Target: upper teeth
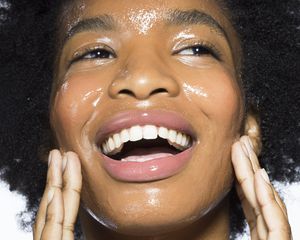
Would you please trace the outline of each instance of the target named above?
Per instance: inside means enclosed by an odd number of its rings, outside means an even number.
[[[116,133],[106,139],[102,144],[102,150],[104,154],[111,155],[115,154],[121,151],[125,142],[131,141],[134,142],[143,139],[147,139],[147,140],[160,138],[167,139],[169,143],[179,150],[183,150],[188,148],[190,146],[191,138],[187,135],[181,132],[172,129],[168,129],[164,127],[158,127],[154,125],[147,125],[143,126],[135,125],[130,128],[121,130],[119,133]]]

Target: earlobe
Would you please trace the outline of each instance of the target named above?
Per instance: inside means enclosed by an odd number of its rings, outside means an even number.
[[[250,137],[253,148],[256,154],[259,155],[261,152],[262,147],[261,136],[261,131],[259,122],[259,118],[257,114],[256,114],[251,111],[250,113],[249,111],[245,119],[244,131],[244,135],[246,135]]]

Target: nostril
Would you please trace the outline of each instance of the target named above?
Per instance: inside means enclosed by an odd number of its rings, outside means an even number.
[[[164,88],[158,88],[156,89],[152,91],[151,91],[149,95],[144,93],[146,95],[144,96],[139,96],[142,94],[135,94],[135,92],[131,90],[127,89],[123,89],[118,92],[119,95],[125,95],[133,97],[142,98],[149,97],[149,96],[161,93],[168,93],[168,91]]]
[[[122,89],[124,90],[119,91],[119,94],[129,95],[130,96],[135,97],[135,95],[131,90],[127,89]]]
[[[149,94],[152,95],[153,95],[161,93],[168,93],[168,91],[164,88],[158,88],[154,90]]]

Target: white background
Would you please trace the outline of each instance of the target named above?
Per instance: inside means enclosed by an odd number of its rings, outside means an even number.
[[[30,232],[26,232],[22,231],[18,225],[17,220],[17,214],[24,210],[25,206],[25,198],[18,194],[10,192],[7,185],[0,181],[0,225],[1,239],[10,240],[32,240],[32,236]],[[276,183],[275,186],[280,189],[281,193],[285,200],[287,206],[290,222],[292,229],[294,240],[300,240],[300,183],[289,185],[285,185]],[[239,240],[245,240],[250,238],[246,235],[239,237]]]

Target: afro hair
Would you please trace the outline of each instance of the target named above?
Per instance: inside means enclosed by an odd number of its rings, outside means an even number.
[[[65,1],[53,0],[13,0],[9,1],[0,1],[0,79],[1,83],[0,94],[0,106],[2,119],[0,126],[0,177],[10,184],[10,190],[16,190],[27,197],[27,208],[29,212],[36,212],[45,184],[47,165],[43,159],[48,150],[52,149],[51,132],[49,125],[49,103],[53,72],[53,63],[55,55],[56,20],[59,13],[59,5]],[[300,31],[300,0],[290,0],[286,1],[276,0],[253,0],[249,1],[235,0],[228,0],[227,5],[232,15],[233,23],[242,41],[243,55],[242,80],[246,95],[246,105],[254,105],[258,112],[261,123],[263,148],[260,158],[263,166],[274,180],[289,182],[300,180],[300,161],[299,156],[300,146],[300,117],[299,113],[300,99],[299,63]],[[243,224],[241,211],[233,210],[238,213],[232,218],[233,232],[237,232],[241,229]],[[232,195],[236,201],[236,196]]]

